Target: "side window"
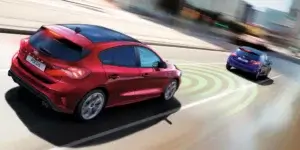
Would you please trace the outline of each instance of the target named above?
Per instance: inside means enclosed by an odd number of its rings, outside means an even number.
[[[262,59],[264,64],[268,65],[269,63],[270,65],[270,61],[268,56],[267,55],[263,55],[262,58],[264,59]]]
[[[144,47],[139,47],[139,46],[135,48],[138,50],[140,61],[140,67],[146,67],[144,68],[153,67],[153,64],[156,62],[161,61],[159,57],[159,56],[156,55],[153,51],[148,49]]]
[[[110,49],[102,51],[101,51],[99,55],[99,58],[102,63],[108,65],[113,65],[114,63],[114,57],[115,49]]]
[[[134,47],[130,46],[119,46],[121,47],[116,47],[105,50],[101,52],[100,51],[99,57],[100,61],[104,64],[109,65],[121,66],[128,67],[136,67],[137,65],[136,57]]]
[[[265,61],[265,59],[264,55],[260,55],[262,56],[259,56],[259,60],[261,61]]]

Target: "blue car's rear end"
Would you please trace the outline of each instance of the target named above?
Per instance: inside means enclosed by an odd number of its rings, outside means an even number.
[[[261,65],[260,56],[260,55],[251,51],[241,48],[239,48],[239,49],[232,53],[231,54],[228,58],[227,63],[228,66],[233,67],[240,70],[251,73],[252,74],[257,74],[257,73],[259,70]]]

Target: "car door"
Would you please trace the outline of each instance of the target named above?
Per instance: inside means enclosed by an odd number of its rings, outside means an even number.
[[[135,91],[139,84],[140,72],[138,67],[138,63],[134,47],[130,46],[120,46],[112,48],[99,52],[99,58],[103,65],[103,69],[105,70],[107,81],[105,85],[109,93],[109,105],[117,105],[122,104],[129,103],[136,100]]]
[[[158,62],[162,61],[161,59],[155,52],[148,48],[141,46],[136,46],[135,48],[138,56],[139,62],[139,68],[141,75],[140,83],[136,92],[136,94],[139,98],[144,99],[160,96],[160,95],[164,89],[166,84],[168,83],[168,79],[163,70],[163,69],[159,70],[153,67]]]

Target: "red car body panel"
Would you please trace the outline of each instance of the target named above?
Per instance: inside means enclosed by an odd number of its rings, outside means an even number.
[[[24,46],[13,56],[10,70],[16,77],[21,79],[26,85],[28,85],[46,97],[50,104],[57,111],[68,113],[73,113],[79,101],[90,91],[97,88],[103,88],[108,95],[106,107],[110,107],[137,102],[152,98],[159,97],[163,92],[169,82],[173,79],[180,81],[181,71],[177,69],[174,65],[168,63],[168,67],[164,69],[144,68],[132,68],[108,65],[102,64],[98,57],[99,53],[104,50],[118,46],[129,45],[144,46],[151,50],[151,48],[141,43],[135,42],[119,41],[115,42],[93,43],[89,40],[80,34],[74,34],[74,31],[58,25],[44,27],[71,41],[86,48],[90,53],[84,58],[76,62],[69,62],[49,57],[39,53],[33,48],[27,40],[23,41]],[[89,73],[85,78],[79,80],[60,76],[56,77],[47,74],[48,71],[56,67],[66,68],[72,66],[88,69]],[[40,70],[26,61],[26,55],[30,55],[37,60],[46,64],[45,72]],[[118,78],[113,80],[108,77],[114,74],[118,74]]]

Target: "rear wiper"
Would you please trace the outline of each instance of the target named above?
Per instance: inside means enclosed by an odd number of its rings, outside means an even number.
[[[39,50],[44,54],[50,56],[52,55],[50,51],[42,47],[40,47]]]

